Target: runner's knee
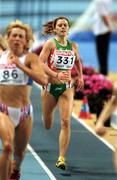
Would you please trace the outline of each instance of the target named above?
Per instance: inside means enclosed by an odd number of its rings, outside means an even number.
[[[3,151],[9,155],[10,154],[13,152],[13,145],[10,141],[6,140],[3,147]]]
[[[63,129],[67,128],[67,130],[70,126],[70,121],[66,118],[64,118],[62,119],[61,128],[65,128]]]

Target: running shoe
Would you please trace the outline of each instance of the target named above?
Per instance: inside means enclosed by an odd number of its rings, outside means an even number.
[[[11,175],[9,180],[20,180],[20,171],[18,170],[14,170],[12,174]]]
[[[64,170],[66,169],[65,158],[61,156],[57,159],[59,160],[56,162],[56,167],[61,169]]]

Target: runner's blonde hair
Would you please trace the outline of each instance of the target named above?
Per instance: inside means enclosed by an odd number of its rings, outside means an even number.
[[[8,46],[7,43],[6,39],[1,35],[0,36],[0,47],[4,50],[6,50]]]
[[[27,43],[27,47],[25,48],[30,48],[34,40],[34,38],[31,26],[27,24],[25,24],[21,21],[20,20],[16,20],[16,21],[11,22],[6,29],[6,35],[7,33],[6,38],[8,38],[13,28],[20,28],[24,30],[25,30],[26,34]]]

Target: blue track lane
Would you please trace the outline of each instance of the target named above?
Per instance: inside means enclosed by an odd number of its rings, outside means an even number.
[[[72,117],[71,136],[71,141],[66,158],[67,160],[67,170],[65,171],[60,170],[55,167],[55,163],[58,157],[58,140],[60,125],[58,112],[55,113],[55,118],[54,127],[50,130],[45,130],[42,124],[41,117],[42,116],[41,111],[41,106],[40,91],[35,85],[33,88],[32,98],[32,102],[34,106],[34,126],[31,139],[30,142],[31,145],[35,151],[40,157],[51,171],[53,173],[57,180],[116,180],[117,176],[115,176],[113,163],[112,160],[112,151],[102,142],[98,139],[86,129],[77,121],[73,118]],[[37,180],[42,178],[37,178],[39,179],[34,179],[32,180]]]
[[[112,160],[112,151],[102,142],[98,139],[86,129],[77,121],[72,117],[71,134],[71,141],[66,158],[67,160],[67,170],[65,171],[60,170],[55,167],[55,163],[58,157],[58,141],[59,131],[60,125],[58,111],[55,115],[55,120],[54,127],[50,130],[44,130],[41,119],[41,106],[40,91],[34,84],[33,89],[32,97],[32,101],[34,108],[34,125],[32,134],[30,142],[30,148],[27,150],[25,158],[22,165],[22,173],[21,180],[60,180],[116,180],[117,176],[115,175],[114,168]],[[1,148],[1,142],[0,145]]]

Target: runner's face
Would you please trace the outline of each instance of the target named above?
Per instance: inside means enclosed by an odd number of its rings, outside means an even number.
[[[18,51],[22,51],[23,52],[27,42],[26,39],[26,34],[25,30],[22,29],[18,27],[19,28],[14,28],[12,29],[8,38],[8,40],[9,46],[11,50],[16,51],[17,50]]]
[[[63,19],[59,19],[56,24],[55,29],[56,36],[57,35],[62,37],[63,35],[63,37],[66,36],[67,36],[69,28],[69,24],[68,24],[67,20]]]

